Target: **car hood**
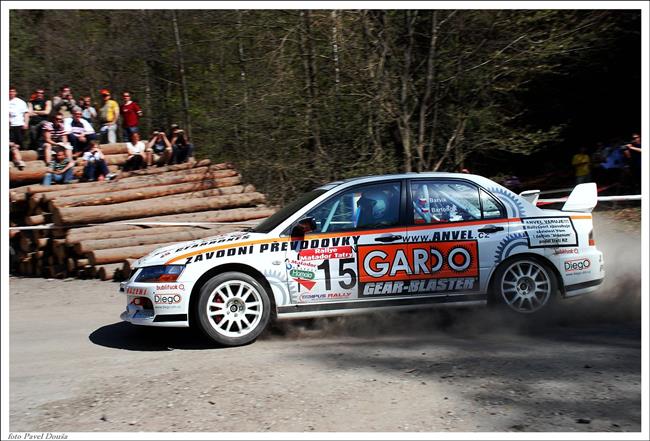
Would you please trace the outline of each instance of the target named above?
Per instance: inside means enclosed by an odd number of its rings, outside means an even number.
[[[191,252],[197,252],[222,245],[234,246],[269,237],[267,234],[257,233],[242,231],[237,231],[190,241],[176,243],[156,249],[147,255],[137,260],[132,266],[134,268],[164,264],[179,257]],[[179,260],[172,263],[182,264],[184,260]]]

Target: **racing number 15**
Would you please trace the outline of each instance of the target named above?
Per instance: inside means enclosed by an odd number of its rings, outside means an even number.
[[[357,279],[356,274],[353,268],[345,268],[345,265],[354,263],[354,258],[339,259],[339,273],[341,276],[348,275],[350,276],[350,281],[348,282],[341,280],[338,282],[340,287],[343,289],[349,289],[353,288],[356,284]],[[329,259],[323,261],[323,263],[316,268],[322,269],[325,273],[326,290],[331,290],[331,278],[330,263]]]

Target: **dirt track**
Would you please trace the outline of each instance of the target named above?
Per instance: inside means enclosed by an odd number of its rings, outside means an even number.
[[[504,316],[481,310],[388,314],[288,325],[283,333],[269,333],[253,344],[241,348],[215,349],[205,339],[190,330],[138,328],[118,321],[124,305],[115,283],[12,278],[10,282],[10,430],[15,431],[544,431],[640,431],[641,425],[639,286],[639,232],[607,230],[602,223],[596,230],[598,244],[606,253],[608,280],[601,293],[560,303],[553,318],[544,322],[512,322]]]

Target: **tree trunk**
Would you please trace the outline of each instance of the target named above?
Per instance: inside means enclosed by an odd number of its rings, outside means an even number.
[[[189,111],[190,106],[189,103],[189,98],[185,68],[183,53],[178,24],[177,14],[176,10],[172,10],[172,22],[176,47],[177,51],[178,67],[180,77],[184,117],[184,123],[188,138],[192,140],[192,132]]]

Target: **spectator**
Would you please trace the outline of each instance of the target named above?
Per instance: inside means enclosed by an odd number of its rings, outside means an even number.
[[[157,131],[154,131],[147,144],[146,153],[147,165],[150,166],[155,162],[157,166],[163,166],[170,162],[172,154],[172,146],[165,133],[161,130]]]
[[[14,164],[19,170],[23,170],[25,168],[25,164],[22,158],[18,144],[17,144],[13,142],[11,140],[9,144],[10,148],[10,155],[11,159]]]
[[[43,151],[44,157],[47,164],[51,163],[52,157],[51,152],[54,147],[59,147],[64,149],[67,157],[72,161],[72,147],[69,143],[67,133],[63,121],[63,114],[56,114],[50,117],[50,121],[44,122],[42,129],[42,143],[41,148]]]
[[[575,154],[572,159],[572,164],[575,169],[576,184],[586,183],[591,181],[590,160],[589,154],[587,152],[587,148],[583,146],[579,148],[579,153]]]
[[[96,108],[92,106],[91,97],[89,96],[84,96],[80,103],[80,107],[82,110],[82,114],[83,118],[89,122],[93,127],[97,117],[97,113]]]
[[[143,157],[146,148],[144,142],[140,140],[140,136],[138,132],[131,134],[131,142],[127,142],[128,153],[129,155],[126,162],[123,167],[123,170],[126,171],[135,170],[146,167],[146,164]]]
[[[130,92],[126,91],[123,94],[123,103],[120,109],[122,117],[123,140],[126,141],[131,139],[131,134],[134,133],[139,132],[139,119],[143,114],[143,113],[139,105],[135,102],[131,100]]]
[[[69,141],[73,148],[73,157],[81,156],[87,149],[92,141],[96,139],[96,135],[95,131],[88,121],[83,118],[81,107],[75,106],[73,109],[73,117],[68,119],[64,120],[64,128],[68,135]]]
[[[104,102],[103,106],[100,110],[100,118],[102,125],[100,132],[105,133],[108,143],[116,143],[117,139],[116,135],[119,116],[119,106],[116,101],[112,100],[110,91],[107,89],[102,89],[100,93]]]
[[[69,86],[65,85],[61,87],[60,96],[55,96],[52,101],[53,111],[55,114],[60,113],[63,115],[64,119],[72,116],[72,108],[77,104],[73,97]]]
[[[632,179],[631,186],[633,191],[638,192],[640,191],[641,175],[641,136],[637,133],[632,134],[632,141],[624,146],[624,155],[629,165],[630,177]]]
[[[171,126],[171,138],[170,142],[172,146],[172,155],[171,164],[177,164],[187,162],[192,155],[193,151],[193,146],[186,138],[184,131],[175,124]]]
[[[17,92],[14,86],[9,88],[9,112],[10,132],[9,134],[10,142],[16,145],[18,149],[22,149],[23,141],[23,131],[28,128],[29,120],[29,110],[27,104],[21,99],[17,97]]]
[[[104,181],[109,172],[108,168],[105,162],[103,153],[99,147],[97,140],[91,140],[89,149],[83,153],[84,169],[84,179],[89,182],[97,180],[98,181]]]
[[[49,165],[51,170],[44,177],[42,184],[45,185],[51,185],[52,181],[59,183],[67,184],[71,182],[73,177],[73,168],[74,163],[66,154],[65,149],[58,148],[55,152],[55,160],[51,161]]]
[[[38,145],[38,140],[41,128],[42,128],[42,123],[46,121],[52,110],[52,101],[45,98],[44,89],[38,88],[28,103],[28,107],[30,114],[29,124],[30,144],[30,148],[37,149]]]

